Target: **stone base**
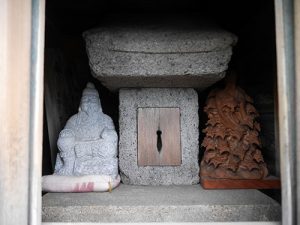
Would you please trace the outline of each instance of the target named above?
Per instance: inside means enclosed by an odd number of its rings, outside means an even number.
[[[281,213],[281,207],[277,202],[259,191],[255,190],[203,190],[200,185],[174,186],[139,186],[121,185],[110,193],[49,193],[43,196],[42,217],[43,222],[184,222],[239,221],[280,221]]]
[[[119,107],[120,113],[119,126],[120,130],[119,151],[119,165],[122,182],[126,184],[143,185],[189,185],[199,183],[199,164],[198,160],[199,148],[198,138],[199,134],[198,121],[198,96],[195,90],[191,88],[142,88],[140,89],[121,89],[119,94],[120,98],[120,103]],[[138,153],[137,116],[138,108],[148,108],[172,107],[179,108],[180,112],[181,165],[177,166],[138,166]]]

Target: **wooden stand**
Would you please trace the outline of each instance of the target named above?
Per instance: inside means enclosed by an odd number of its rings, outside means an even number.
[[[203,177],[201,177],[201,184],[204,189],[280,189],[281,187],[281,183],[279,178],[272,176],[270,176],[266,178],[261,180],[255,180],[245,179],[241,180],[225,179],[214,179]]]

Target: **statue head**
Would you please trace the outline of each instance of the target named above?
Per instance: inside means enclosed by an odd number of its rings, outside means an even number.
[[[94,84],[93,84],[89,82],[86,87],[83,91],[80,105],[79,110],[79,111],[83,111],[87,113],[87,114],[95,112],[101,112],[102,110],[101,104],[98,92],[95,88]]]

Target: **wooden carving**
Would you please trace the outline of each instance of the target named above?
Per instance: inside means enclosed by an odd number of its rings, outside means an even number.
[[[261,152],[261,142],[259,138],[260,126],[256,119],[259,115],[253,105],[253,100],[241,88],[236,86],[234,77],[227,80],[226,88],[213,90],[209,95],[207,100],[207,104],[204,109],[208,116],[207,126],[203,131],[206,135],[202,144],[205,149],[204,155],[201,164],[201,177],[223,179],[262,179],[267,176],[268,171]]]

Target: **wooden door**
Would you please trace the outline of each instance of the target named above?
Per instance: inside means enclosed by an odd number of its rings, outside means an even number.
[[[177,166],[181,165],[180,123],[180,108],[138,108],[138,166]]]

